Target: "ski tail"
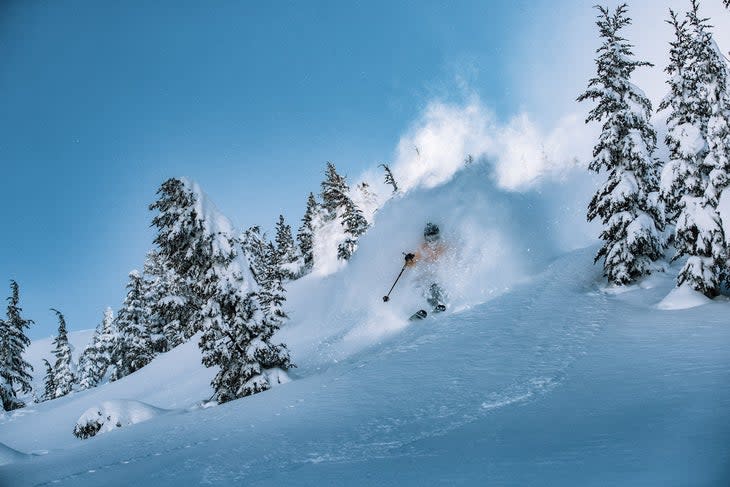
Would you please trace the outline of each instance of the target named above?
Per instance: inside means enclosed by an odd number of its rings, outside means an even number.
[[[415,313],[409,318],[409,321],[412,321],[421,320],[427,317],[427,313],[425,310],[421,309],[422,310],[419,310]]]

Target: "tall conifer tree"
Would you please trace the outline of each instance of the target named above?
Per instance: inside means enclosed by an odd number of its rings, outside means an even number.
[[[265,270],[260,283],[260,289],[258,293],[261,310],[265,319],[279,327],[287,317],[286,313],[283,310],[283,305],[285,301],[285,289],[282,282],[287,278],[282,270],[280,259],[280,254],[274,244],[270,242],[266,245],[265,259],[266,263]]]
[[[687,139],[687,131],[692,130],[693,124],[698,120],[693,108],[692,93],[696,91],[696,82],[689,78],[689,72],[684,68],[689,59],[690,42],[691,37],[687,27],[687,21],[679,18],[675,12],[670,9],[670,18],[667,22],[673,27],[675,38],[670,44],[670,64],[664,69],[668,76],[669,91],[658,106],[658,111],[670,110],[667,119],[668,130],[665,141],[669,149],[669,160],[662,171],[660,196],[665,206],[666,219],[672,233],[682,208],[682,198],[688,194],[699,194],[701,190],[701,183],[694,153],[687,153],[686,144],[681,143]]]
[[[266,234],[261,231],[260,227],[256,225],[251,227],[244,232],[240,239],[242,248],[253,276],[257,284],[261,285],[264,281],[268,272],[269,258],[267,254],[268,250],[268,240]]]
[[[658,164],[653,155],[656,144],[656,134],[650,123],[651,104],[641,90],[631,83],[630,78],[635,68],[651,64],[633,59],[632,47],[619,32],[632,22],[627,14],[627,6],[623,3],[612,14],[607,8],[598,6],[599,13],[597,23],[603,44],[597,51],[597,75],[589,81],[588,89],[577,99],[597,101],[597,106],[590,111],[587,121],[602,122],[602,132],[594,149],[590,169],[596,172],[607,171],[607,179],[591,200],[588,210],[588,220],[600,219],[604,226],[600,236],[604,242],[595,260],[604,259],[604,273],[612,283],[623,285],[651,272],[663,254],[664,242],[663,237],[664,221],[662,205],[658,202]]]
[[[360,236],[364,234],[368,227],[368,224],[361,211],[349,197],[345,202],[344,210],[342,216],[342,223],[345,229],[346,237],[345,241],[338,246],[338,258],[346,260],[350,259],[357,247],[357,243]]]
[[[728,73],[727,66],[713,39],[706,19],[699,17],[699,1],[693,0],[686,21],[680,21],[670,12],[676,35],[670,54],[671,62],[668,68],[670,92],[661,107],[671,109],[668,119],[669,130],[667,140],[670,150],[670,166],[663,174],[662,188],[665,200],[676,203],[678,213],[675,234],[676,258],[687,256],[687,260],[677,278],[677,286],[686,285],[712,298],[719,293],[720,283],[727,270],[728,248],[718,208],[720,194],[728,185],[730,169],[730,98],[728,94]]]
[[[313,252],[314,244],[314,222],[319,210],[319,206],[313,193],[310,193],[308,197],[305,212],[301,221],[301,225],[297,233],[297,239],[302,260],[302,274],[306,274],[313,268],[314,262],[314,256]]]
[[[72,358],[70,345],[68,340],[67,329],[64,315],[59,311],[55,309],[51,309],[57,316],[59,322],[58,335],[53,339],[55,362],[53,369],[53,382],[55,386],[53,398],[56,398],[64,396],[71,392],[75,381],[75,377],[72,370]]]
[[[55,373],[53,368],[47,359],[43,359],[45,367],[44,386],[44,391],[40,401],[45,401],[50,400],[55,398],[56,388],[55,377]]]
[[[78,371],[79,387],[82,390],[94,387],[100,384],[107,374],[109,368],[112,364],[112,358],[117,337],[112,309],[108,307],[105,311],[103,320],[97,327],[92,337],[90,344],[84,351],[79,359]]]
[[[159,250],[155,249],[149,252],[145,264],[145,299],[150,310],[149,320],[151,324],[150,333],[154,349],[156,353],[164,352],[173,348],[188,340],[195,333],[193,317],[195,313],[195,298],[192,286],[186,279],[176,273]]]
[[[321,191],[322,207],[327,220],[339,220],[345,231],[345,240],[338,244],[337,253],[339,259],[348,260],[355,251],[359,237],[367,230],[367,221],[358,207],[352,200],[346,178],[337,173],[335,165],[328,161],[325,173],[325,179],[321,184]]]
[[[349,189],[345,177],[338,173],[335,166],[332,162],[327,162],[327,166],[325,172],[325,178],[321,184],[321,193],[322,207],[328,219],[333,219],[337,217],[338,210],[345,207],[347,201],[350,199],[348,195]]]
[[[24,406],[24,402],[17,397],[18,392],[25,394],[31,393],[32,388],[31,384],[33,367],[23,358],[26,347],[30,345],[30,340],[24,332],[34,321],[21,317],[22,309],[19,304],[19,285],[12,279],[10,283],[11,295],[7,298],[8,304],[6,314],[6,319],[0,319],[0,398],[4,410],[13,410]]]
[[[254,268],[240,252],[239,247],[248,245],[233,238],[229,222],[214,210],[195,183],[178,179],[170,179],[163,184],[158,192],[160,198],[149,208],[160,211],[152,221],[159,230],[155,242],[176,273],[189,282],[200,304],[194,319],[202,331],[199,343],[203,364],[208,367],[218,367],[218,371],[211,384],[215,392],[214,396],[220,403],[268,389],[271,385],[266,370],[273,368],[288,369],[291,365],[285,345],[273,345],[270,340],[276,328],[264,320],[258,300],[256,282],[248,270]]]
[[[148,364],[154,358],[154,354],[148,325],[149,309],[145,300],[145,292],[143,278],[138,271],[134,270],[129,273],[129,281],[127,285],[127,293],[122,307],[119,311],[116,322],[119,333],[119,337],[114,354],[116,370],[112,380],[118,380],[138,370]]]
[[[182,293],[175,285],[177,281],[175,274],[169,268],[159,251],[153,250],[148,253],[144,266],[144,281],[145,301],[149,309],[148,321],[152,346],[155,353],[162,353],[181,343],[187,338],[185,333],[180,328],[180,323],[186,321],[186,300]]]
[[[292,279],[296,277],[293,267],[297,260],[297,255],[290,225],[287,225],[283,215],[279,215],[275,230],[275,236],[276,250],[284,279]]]
[[[97,365],[97,358],[96,343],[99,332],[99,328],[97,327],[88,345],[85,347],[78,360],[76,379],[78,380],[78,386],[79,390],[85,390],[96,386],[98,381],[94,380],[95,373],[95,369]]]

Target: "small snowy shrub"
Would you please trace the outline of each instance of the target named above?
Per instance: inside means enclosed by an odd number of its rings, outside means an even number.
[[[141,402],[129,400],[104,401],[100,406],[93,407],[85,411],[77,421],[72,433],[80,439],[84,439],[119,428],[145,421],[168,411]]]
[[[86,439],[95,436],[99,431],[104,423],[103,419],[100,411],[97,411],[98,415],[98,418],[86,418],[82,417],[76,424],[73,430],[73,435],[81,439]],[[82,419],[86,419],[83,422]]]

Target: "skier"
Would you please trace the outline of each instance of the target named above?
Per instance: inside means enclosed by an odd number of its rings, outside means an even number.
[[[441,312],[446,310],[446,294],[440,285],[436,280],[436,267],[438,260],[445,251],[445,247],[440,238],[440,230],[437,225],[430,222],[424,227],[424,241],[417,251],[406,253],[405,258],[405,267],[416,267],[418,271],[417,281],[427,302],[432,308],[434,312]]]

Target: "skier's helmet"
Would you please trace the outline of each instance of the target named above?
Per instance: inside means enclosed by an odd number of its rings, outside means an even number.
[[[440,232],[439,227],[435,224],[428,222],[424,229],[424,238],[426,242],[431,242],[439,240],[440,236]]]

